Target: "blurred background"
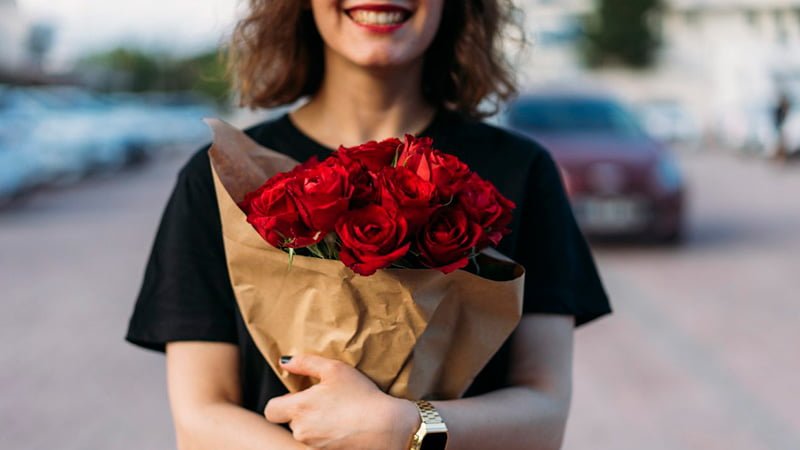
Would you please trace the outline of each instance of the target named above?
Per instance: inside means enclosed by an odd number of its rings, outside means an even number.
[[[800,336],[796,323],[800,309],[800,0],[519,0],[532,49],[514,57],[525,88],[522,96],[491,121],[544,142],[558,161],[576,216],[591,242],[616,314],[577,331],[574,401],[565,446],[566,450],[800,449]],[[273,116],[275,111],[245,111],[235,108],[218,51],[241,9],[235,0],[110,2],[101,0],[0,0],[0,403],[0,447],[10,449],[174,449],[165,390],[163,357],[127,345],[123,337],[159,217],[180,165],[211,136],[200,118],[217,115],[243,127]]]

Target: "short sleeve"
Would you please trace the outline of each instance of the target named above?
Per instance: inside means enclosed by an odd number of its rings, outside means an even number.
[[[541,313],[573,315],[577,327],[612,311],[588,245],[577,224],[562,184],[559,170],[549,153],[540,149],[538,157],[534,159],[527,181],[527,190],[521,213],[518,242],[514,258],[526,268],[524,313]]]
[[[179,174],[173,191],[163,214],[145,271],[144,278],[129,325],[126,338],[129,342],[146,348],[163,351],[167,342],[192,340],[236,343],[237,339],[234,297],[228,276],[221,233],[221,227],[207,152],[203,150],[197,153],[184,167]]]

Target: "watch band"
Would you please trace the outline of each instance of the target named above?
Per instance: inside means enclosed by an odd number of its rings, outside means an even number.
[[[425,400],[414,401],[416,405],[419,411],[423,423],[429,425],[440,424],[444,427],[444,422],[442,418],[438,412],[433,405],[429,402]]]
[[[433,405],[429,402],[424,400],[414,402],[419,412],[421,419],[421,423],[419,428],[412,439],[410,450],[444,450],[446,445],[448,431],[445,423],[441,416]]]

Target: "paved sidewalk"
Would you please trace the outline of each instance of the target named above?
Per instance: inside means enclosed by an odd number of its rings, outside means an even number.
[[[691,227],[687,244],[677,248],[597,248],[597,259],[614,303],[616,315],[578,332],[574,404],[565,449],[652,450],[670,449],[779,450],[800,449],[800,348],[800,332],[797,321],[800,316],[800,166],[783,168],[756,159],[737,159],[726,154],[689,155],[683,161],[691,186]]]

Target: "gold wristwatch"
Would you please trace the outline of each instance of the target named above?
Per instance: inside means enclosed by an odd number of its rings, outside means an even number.
[[[445,423],[433,405],[427,401],[422,400],[414,402],[421,416],[421,425],[413,437],[411,443],[410,450],[445,450],[448,438],[448,431]]]

